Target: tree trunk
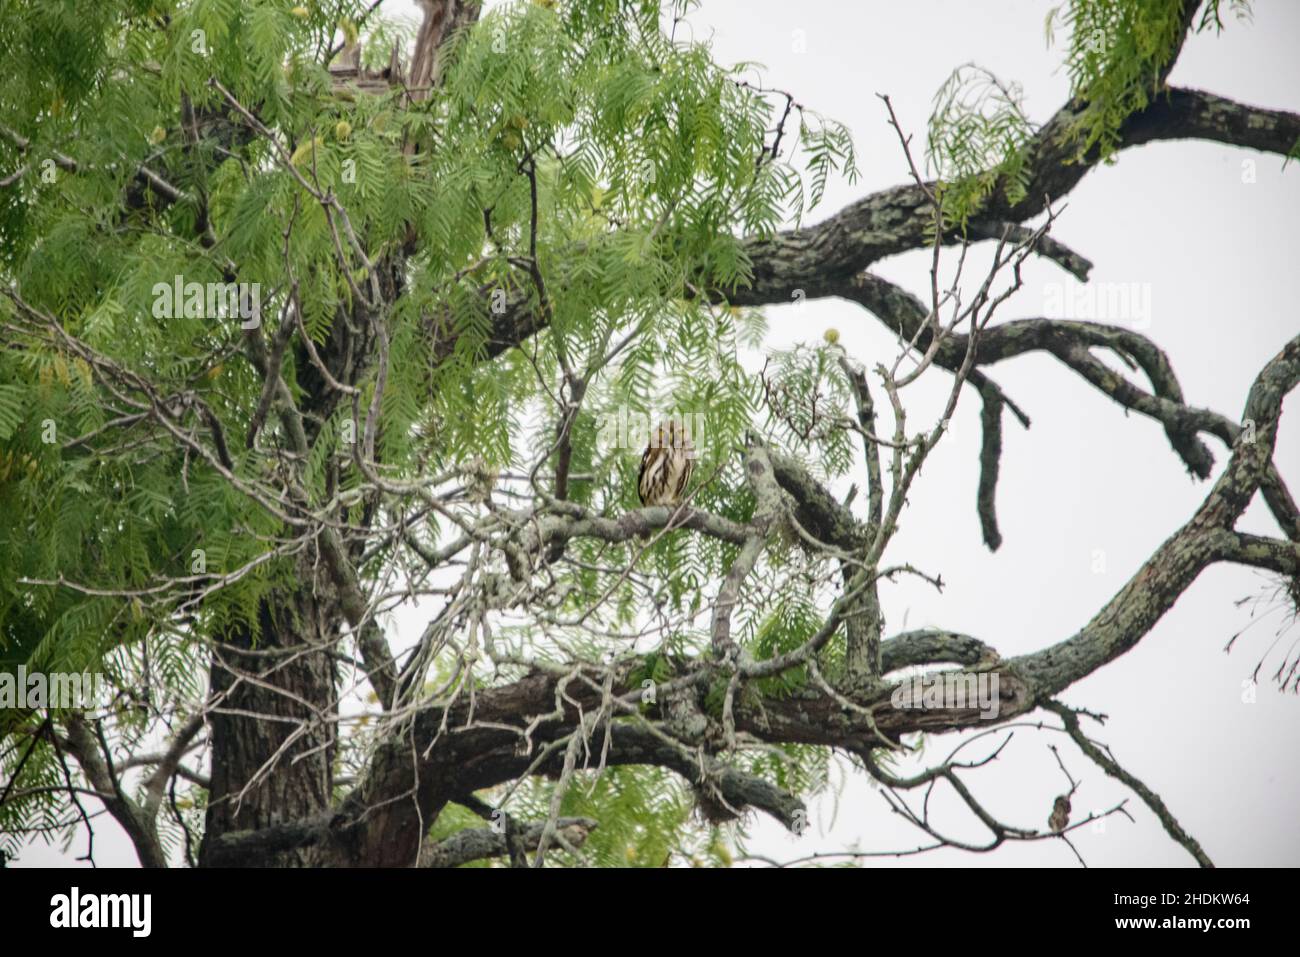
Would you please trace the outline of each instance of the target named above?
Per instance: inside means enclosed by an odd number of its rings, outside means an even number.
[[[262,829],[285,822],[313,817],[328,810],[332,796],[337,714],[334,663],[327,652],[333,629],[308,587],[264,600],[258,609],[261,634],[254,638],[249,627],[241,626],[213,651],[210,668],[212,694],[224,696],[211,714],[211,783],[200,866],[213,864],[215,842],[229,832]],[[275,866],[310,866],[317,863],[310,847],[281,852],[265,863]]]

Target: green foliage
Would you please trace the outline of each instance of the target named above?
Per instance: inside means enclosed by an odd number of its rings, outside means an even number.
[[[1198,32],[1214,27],[1216,33],[1221,32],[1224,26],[1223,21],[1224,0],[1208,0],[1204,6],[1198,26]],[[1227,6],[1237,20],[1248,23],[1252,20],[1253,16],[1249,0],[1228,0]]]
[[[673,773],[655,767],[629,766],[577,772],[561,801],[560,816],[592,818],[600,824],[590,832],[576,859],[553,842],[547,858],[555,864],[602,867],[729,866],[733,857],[732,843],[720,829],[701,825],[694,820],[694,799],[689,788]],[[503,788],[480,795],[491,804],[501,807],[517,819],[526,821],[543,820],[548,816],[555,786],[551,780],[532,778],[521,783],[503,804],[497,802],[506,797]],[[431,828],[431,835],[439,839],[466,828],[485,827],[483,820],[457,805],[449,805]],[[509,862],[476,862],[465,866],[507,866]]]
[[[1081,101],[1083,108],[1069,130],[1080,157],[1094,150],[1102,160],[1110,158],[1118,144],[1120,126],[1129,115],[1145,107],[1158,91],[1164,68],[1171,62],[1187,29],[1183,19],[1184,0],[1070,0],[1050,12],[1045,29],[1050,43],[1058,22],[1070,29],[1065,65],[1070,78],[1072,95]],[[1218,21],[1218,2],[1206,10],[1202,24]],[[1246,4],[1234,1],[1233,6],[1240,11]]]
[[[1006,84],[988,71],[969,63],[956,69],[936,94],[928,129],[927,162],[939,179],[937,191],[944,213],[945,228],[955,225],[964,227],[969,216],[979,208],[1000,185],[1007,203],[1015,204],[1024,198],[1027,183],[1026,148],[1035,132],[1022,107],[1023,92],[1017,83]]]
[[[613,515],[633,504],[638,450],[600,446],[601,417],[620,407],[676,409],[704,415],[698,504],[739,521],[753,508],[734,454],[757,409],[758,387],[737,362],[737,346],[761,338],[762,316],[712,306],[686,289],[731,290],[750,281],[742,237],[768,234],[818,201],[837,170],[853,175],[854,151],[847,129],[801,108],[784,136],[795,162],[766,153],[786,101],[741,80],[753,69],[716,65],[707,46],[663,33],[660,3],[601,0],[495,6],[445,51],[443,81],[419,102],[395,92],[334,91],[324,53],[357,29],[367,65],[381,65],[412,25],[371,14],[363,1],[111,0],[94,4],[0,0],[0,54],[25,68],[0,75],[0,148],[0,170],[26,169],[0,199],[0,270],[33,311],[0,297],[0,322],[36,330],[0,356],[0,660],[51,670],[104,670],[116,689],[152,688],[155,708],[201,695],[207,646],[238,627],[259,635],[258,604],[299,579],[278,506],[247,492],[256,482],[274,485],[292,434],[273,409],[251,449],[244,446],[264,385],[249,340],[273,341],[296,308],[315,347],[326,351],[338,322],[354,322],[369,269],[339,251],[337,224],[306,187],[334,196],[373,264],[401,254],[400,293],[383,316],[391,353],[375,449],[391,480],[411,479],[478,459],[495,468],[518,467],[556,434],[549,387],[566,361],[593,374],[587,405],[572,432],[574,499]],[[711,838],[688,827],[690,797],[656,772],[622,768],[565,798],[571,805],[615,814],[589,846],[600,860],[710,859]],[[296,477],[306,508],[319,509],[362,484],[343,434],[355,426],[349,404],[315,394],[305,352],[290,347],[282,371],[293,400],[307,410],[308,447]],[[643,565],[664,590],[648,597],[629,582],[612,589],[608,604],[615,622],[630,623],[653,601],[664,615],[696,612],[733,549],[677,533],[652,548]],[[549,328],[522,349],[483,362],[495,318],[483,290],[538,296],[517,262],[534,248],[547,288]],[[258,284],[263,326],[252,334],[233,319],[160,312],[158,287],[183,282]],[[113,393],[123,375],[145,383],[161,401],[185,395],[178,428],[210,447],[214,421],[228,441],[231,469],[120,405]],[[541,657],[593,649],[559,627],[551,638],[505,628],[499,637]],[[47,791],[4,806],[0,824],[68,813],[67,801]],[[577,576],[562,613],[611,590],[611,577],[591,569]],[[405,558],[390,542],[372,551],[361,567],[368,586]],[[24,789],[63,773],[44,744],[22,770]],[[633,545],[603,553],[585,541],[573,553],[595,565],[631,560]],[[143,733],[136,710],[109,714],[124,743]],[[378,388],[371,361],[358,382],[362,420]],[[140,183],[142,167],[180,192],[173,202]],[[700,649],[701,632],[682,628],[673,655]],[[226,100],[224,87],[275,139],[256,132]],[[205,797],[193,789],[180,796],[193,816]],[[0,768],[12,773],[20,752],[6,748]],[[640,331],[607,369],[608,350]],[[359,751],[341,748],[339,760],[355,771]],[[356,521],[363,505],[353,499],[343,514]],[[44,715],[20,716],[29,731]]]
[[[842,428],[848,409],[848,387],[837,365],[840,350],[836,346],[819,343],[815,345],[798,344],[791,349],[772,353],[761,378],[767,429],[787,448],[809,461],[814,471],[825,478],[844,474],[852,463],[855,445],[851,433]]]
[[[1051,9],[1046,21],[1046,34],[1050,44],[1061,26],[1068,30],[1065,63],[1076,113],[1063,134],[1079,158],[1092,153],[1100,160],[1110,160],[1119,142],[1120,127],[1131,114],[1146,107],[1159,90],[1164,70],[1173,58],[1184,35],[1183,0],[1070,0]],[[1036,131],[1023,109],[1023,92],[1018,84],[1001,80],[983,67],[967,64],[956,69],[936,93],[928,130],[927,162],[936,176],[944,228],[961,227],[998,191],[1009,205],[1023,200],[1028,182],[1029,149]],[[1222,28],[1222,2],[1215,0],[1204,8],[1196,29]],[[1230,0],[1228,5],[1239,19],[1250,18],[1248,0]]]

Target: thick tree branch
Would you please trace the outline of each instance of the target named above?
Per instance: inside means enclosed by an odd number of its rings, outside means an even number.
[[[449,868],[485,858],[504,856],[511,853],[505,833],[490,828],[477,828],[460,831],[437,843],[428,844],[421,850],[419,866],[429,868]],[[582,847],[590,831],[598,827],[598,822],[591,818],[575,817],[561,817],[556,822],[557,833],[572,847]],[[538,846],[545,826],[545,822],[534,822],[527,826],[518,837],[525,848],[532,850]]]
[[[730,292],[727,299],[738,305],[789,303],[800,289],[811,299],[810,276],[826,281],[851,277],[886,257],[926,246],[933,213],[925,190],[935,184],[897,186],[862,199],[820,224],[778,234],[770,239],[749,241],[746,250],[754,264],[753,285]],[[1119,150],[1159,141],[1200,139],[1286,156],[1300,139],[1300,114],[1253,107],[1197,90],[1173,88],[1155,97],[1146,108],[1130,116],[1119,129]],[[972,221],[975,235],[1000,235],[1004,223],[1019,224],[1045,211],[1049,202],[1064,198],[1101,159],[1095,151],[1079,159],[1069,132],[1085,107],[1074,101],[1061,108],[1043,127],[1029,149],[1028,184],[1022,201],[1009,203],[1001,183],[993,189],[989,202]],[[955,232],[945,239],[956,242],[961,236]]]

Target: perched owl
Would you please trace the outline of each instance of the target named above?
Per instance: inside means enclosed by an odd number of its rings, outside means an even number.
[[[638,483],[638,496],[644,506],[674,506],[680,503],[693,469],[694,451],[689,435],[680,422],[670,420],[656,427],[641,461]]]

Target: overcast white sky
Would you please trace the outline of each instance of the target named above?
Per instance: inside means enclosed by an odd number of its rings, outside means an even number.
[[[997,366],[991,374],[1034,420],[1027,433],[1007,419],[998,506],[1004,546],[993,556],[983,547],[974,507],[979,441],[978,404],[965,395],[947,438],[929,460],[890,555],[944,577],[944,594],[902,583],[883,593],[888,632],[935,625],[979,636],[1007,656],[1034,650],[1074,633],[1197,507],[1209,486],[1190,479],[1157,424],[1121,411],[1050,358],[1029,356]],[[1239,417],[1252,377],[1300,327],[1295,301],[1300,166],[1282,173],[1280,158],[1204,143],[1162,143],[1123,153],[1116,165],[1092,172],[1073,192],[1053,234],[1094,261],[1093,283],[1144,283],[1152,298],[1148,334],[1169,353],[1189,402]],[[1265,579],[1251,570],[1222,566],[1208,570],[1137,648],[1064,694],[1064,701],[1111,716],[1100,737],[1125,767],[1155,790],[1218,865],[1300,865],[1300,762],[1300,700],[1263,681],[1248,704],[1244,686],[1282,623],[1277,611],[1242,636],[1229,656],[1223,647],[1251,618],[1236,600],[1260,594]],[[1060,47],[1047,48],[1042,27],[1051,3],[1023,0],[871,2],[708,0],[688,21],[697,39],[710,41],[719,62],[759,61],[766,85],[788,90],[807,106],[847,124],[855,135],[862,177],[855,187],[833,180],[815,220],[876,189],[906,181],[906,164],[875,93],[890,94],[901,121],[922,142],[933,95],[954,67],[970,60],[1023,85],[1031,119],[1043,122],[1067,97]],[[1085,760],[1063,737],[1021,729],[997,766],[966,777],[972,789],[1005,822],[1041,829],[1065,781],[1046,745],[1055,742],[1080,787],[1074,817],[1127,799],[1136,824],[1113,816],[1102,830],[1075,831],[1075,844],[1091,866],[1190,865],[1192,860],[1136,798]],[[1223,34],[1192,37],[1171,80],[1262,106],[1300,110],[1300,3],[1259,0],[1253,24],[1230,23]],[[908,849],[923,843],[862,780],[814,807],[811,826],[800,839],[762,819],[752,849],[782,859],[859,844],[863,850]],[[850,354],[870,364],[893,356],[891,338],[872,317],[853,304],[827,301],[768,309],[773,347],[816,338],[834,326]],[[1013,845],[980,857],[948,850],[882,865],[1076,866],[1072,853],[1059,840]],[[1035,262],[1025,271],[1026,289],[1000,313],[1003,320],[1045,314],[1053,289],[1078,285],[1055,266]],[[928,254],[917,252],[878,264],[875,271],[920,295],[928,288]],[[1293,489],[1300,489],[1300,426],[1293,396],[1280,436],[1277,461]],[[980,841],[982,830],[945,796],[937,796],[931,810],[954,836]],[[96,841],[100,863],[135,863],[116,826],[106,823]],[[947,390],[946,377],[910,398],[930,414]],[[1275,535],[1267,512],[1256,504],[1240,528]],[[66,863],[56,850],[32,847],[20,864]],[[959,739],[941,737],[926,749],[931,757],[943,756]],[[1300,628],[1283,633],[1278,650],[1291,646]],[[1245,161],[1253,161],[1253,182],[1242,181]],[[1275,650],[1261,673],[1267,676],[1279,661]],[[389,0],[387,7],[413,10],[413,3]],[[1226,455],[1211,441],[1220,467]]]

